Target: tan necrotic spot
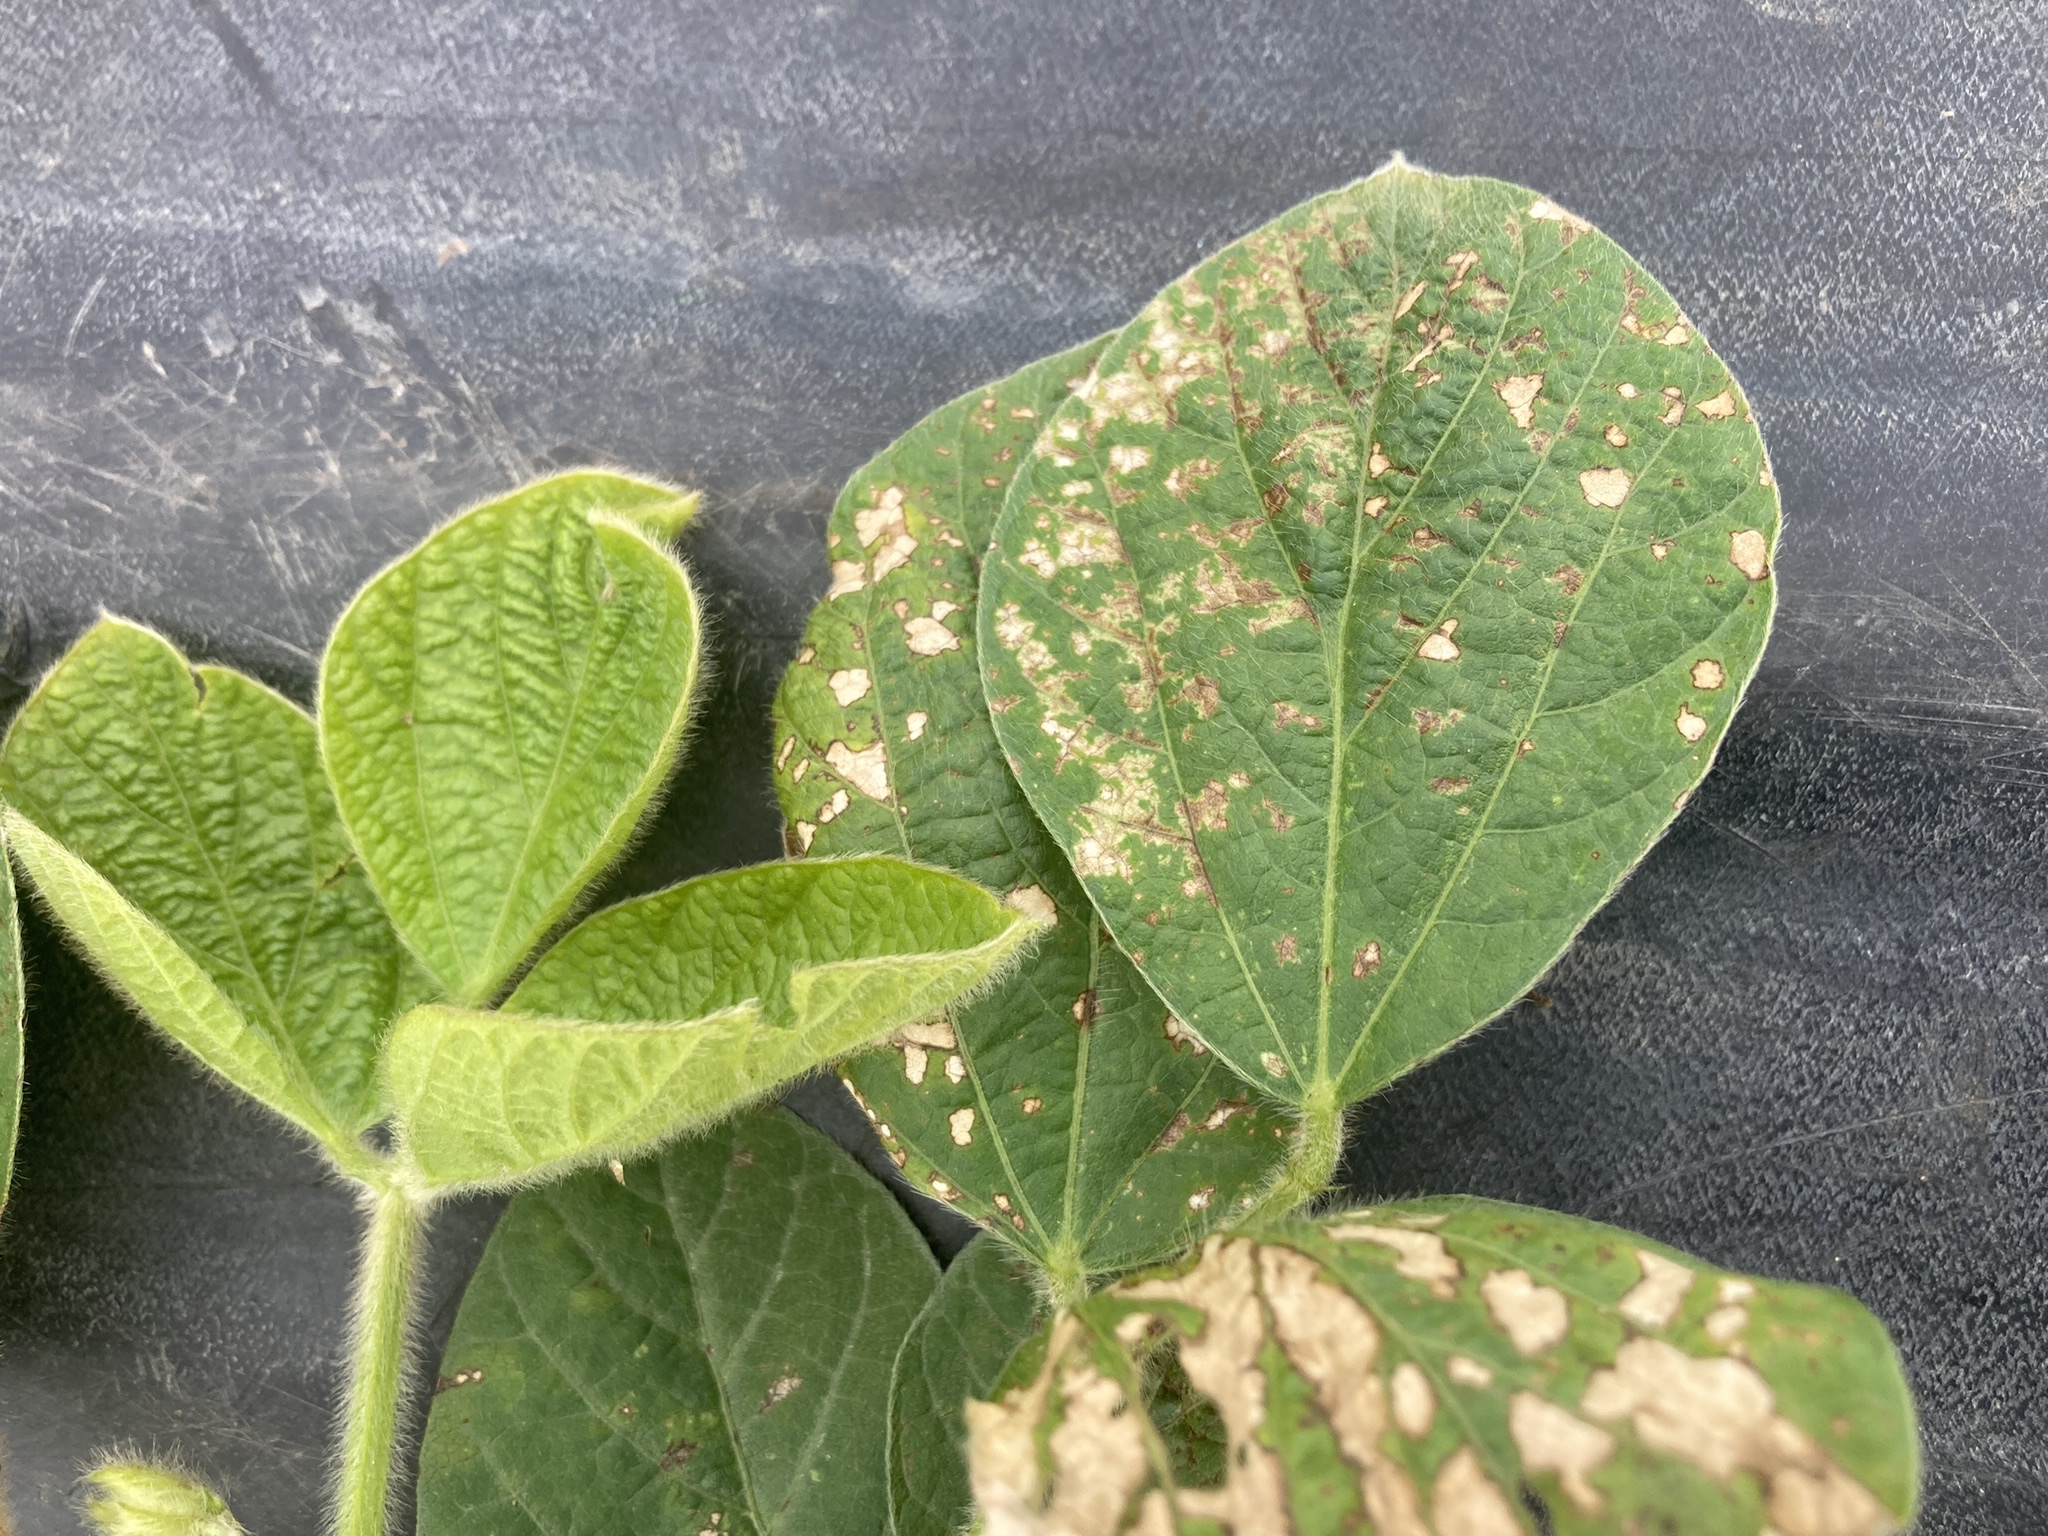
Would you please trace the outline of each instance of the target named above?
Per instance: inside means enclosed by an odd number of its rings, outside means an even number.
[[[906,1025],[897,1031],[893,1038],[897,1041],[917,1044],[931,1049],[952,1050],[957,1048],[956,1030],[949,1021],[942,1017],[937,1019],[921,1021]]]
[[[1442,623],[1420,643],[1417,654],[1424,659],[1439,662],[1449,662],[1458,660],[1462,650],[1452,637],[1460,625],[1457,619],[1449,619]]]
[[[1414,305],[1426,290],[1427,282],[1419,281],[1414,284],[1401,296],[1393,312],[1392,318],[1398,322]]]
[[[1393,461],[1387,456],[1379,442],[1375,441],[1372,445],[1368,460],[1368,473],[1370,478],[1378,479],[1393,467]]]
[[[1653,556],[1659,563],[1663,562],[1675,546],[1674,542],[1670,540],[1659,540],[1651,542],[1650,549]]]
[[[1703,1320],[1702,1327],[1707,1336],[1725,1348],[1732,1346],[1746,1329],[1749,1322],[1749,1313],[1744,1306],[1735,1305],[1716,1308]]]
[[[1482,1390],[1492,1387],[1493,1373],[1487,1366],[1466,1356],[1453,1354],[1447,1359],[1445,1369],[1450,1380],[1456,1384],[1477,1390]]]
[[[1603,438],[1611,446],[1618,449],[1627,447],[1629,442],[1628,434],[1619,424],[1611,423],[1603,430]]]
[[[1685,405],[1682,390],[1675,386],[1666,386],[1659,393],[1666,404],[1658,419],[1666,426],[1675,428],[1682,422]]]
[[[948,629],[940,617],[921,615],[909,619],[904,625],[905,644],[914,654],[928,658],[961,648],[959,638]]]
[[[1022,1112],[1028,1116],[1037,1114],[1042,1110],[1044,1101],[1040,1097],[1026,1097],[1021,1104]]]
[[[972,1143],[976,1113],[973,1107],[963,1107],[948,1114],[948,1123],[950,1139],[956,1146],[965,1147]]]
[[[1508,411],[1515,427],[1526,432],[1533,427],[1533,405],[1540,394],[1545,376],[1540,373],[1509,376],[1498,381],[1494,386],[1495,391]]]
[[[828,824],[846,811],[850,804],[850,798],[845,788],[838,788],[819,810],[817,816],[820,825]]]
[[[1556,1474],[1567,1497],[1583,1514],[1594,1515],[1604,1510],[1604,1496],[1589,1482],[1589,1475],[1612,1456],[1616,1444],[1611,1434],[1574,1416],[1569,1411],[1529,1391],[1520,1391],[1509,1400],[1509,1428],[1526,1472]]]
[[[1693,408],[1702,416],[1711,420],[1723,420],[1734,416],[1736,412],[1736,405],[1731,392],[1725,388],[1717,394],[1707,399],[1697,402]]]
[[[906,733],[909,740],[914,742],[920,740],[928,723],[929,717],[927,711],[911,711],[905,718]]]
[[[1058,909],[1052,898],[1039,886],[1032,884],[1016,888],[1005,897],[1006,903],[1016,911],[1045,923],[1051,923],[1057,921]]]
[[[1617,386],[1617,394],[1624,399],[1636,399],[1640,392],[1635,384],[1628,382],[1623,382]]]
[[[1523,1526],[1503,1493],[1482,1468],[1476,1453],[1469,1445],[1461,1447],[1447,1458],[1437,1473],[1431,1497],[1430,1515],[1437,1536],[1521,1536]]]
[[[1178,1016],[1168,1013],[1163,1024],[1163,1033],[1176,1052],[1183,1046],[1189,1046],[1196,1055],[1206,1054],[1207,1047]]]
[[[1426,1284],[1432,1295],[1443,1301],[1451,1298],[1464,1271],[1459,1259],[1450,1253],[1443,1238],[1435,1233],[1353,1221],[1336,1223],[1323,1228],[1329,1237],[1342,1241],[1368,1241],[1387,1248],[1395,1253],[1394,1271],[1400,1276]]]
[[[1730,562],[1750,581],[1762,581],[1769,573],[1769,547],[1765,536],[1760,530],[1752,528],[1735,531],[1730,538]]]
[[[1187,1205],[1190,1210],[1199,1212],[1206,1209],[1212,1201],[1217,1189],[1214,1184],[1201,1187],[1188,1196]]]
[[[798,743],[796,737],[792,735],[784,740],[779,749],[776,760],[776,767],[779,772],[785,768]]]
[[[860,591],[866,585],[864,564],[859,561],[833,561],[831,565],[832,583],[826,594],[828,600]]]
[[[1693,664],[1690,670],[1691,684],[1697,689],[1708,691],[1718,690],[1724,686],[1726,679],[1725,669],[1720,661],[1710,658],[1703,658]]]
[[[817,829],[814,824],[806,821],[798,820],[794,825],[800,851],[808,852],[815,838]]]
[[[880,743],[856,750],[843,741],[834,741],[827,748],[825,759],[829,766],[851,785],[872,800],[887,804],[890,794],[887,766],[886,747]]]
[[[828,678],[828,686],[839,704],[843,707],[851,705],[867,695],[871,687],[869,673],[860,667],[834,671]]]
[[[1529,218],[1541,222],[1555,222],[1560,224],[1564,243],[1569,246],[1580,234],[1590,233],[1592,228],[1590,224],[1565,210],[1547,198],[1539,198],[1528,210]]]
[[[1618,468],[1602,466],[1579,473],[1578,478],[1584,500],[1591,506],[1611,509],[1621,507],[1626,500],[1632,487],[1632,479],[1626,472]]]
[[[1284,1059],[1275,1053],[1269,1051],[1261,1054],[1260,1061],[1263,1070],[1270,1076],[1276,1079],[1285,1079],[1288,1075],[1288,1066]]]
[[[1519,1353],[1527,1357],[1546,1351],[1564,1340],[1570,1327],[1569,1306],[1562,1292],[1536,1283],[1525,1270],[1511,1269],[1491,1272],[1482,1281],[1479,1290],[1494,1323],[1507,1335]]]
[[[1355,950],[1351,973],[1354,980],[1362,980],[1378,970],[1382,962],[1381,948],[1377,940]]]
[[[1401,1432],[1412,1439],[1422,1439],[1428,1435],[1434,1422],[1436,1405],[1434,1392],[1421,1368],[1414,1361],[1403,1361],[1391,1374],[1389,1385],[1394,1422]]]
[[[928,1052],[925,1047],[914,1044],[905,1044],[903,1049],[905,1079],[914,1085],[921,1085],[925,1079],[928,1061]]]
[[[1642,1279],[1619,1301],[1618,1309],[1623,1318],[1638,1328],[1660,1330],[1666,1327],[1677,1314],[1694,1282],[1695,1272],[1688,1267],[1647,1250],[1637,1250],[1637,1260]]]
[[[1676,729],[1683,739],[1690,744],[1696,744],[1706,735],[1709,727],[1707,721],[1688,706],[1682,706],[1675,719]]]
[[[958,1053],[947,1055],[944,1066],[944,1074],[950,1082],[956,1085],[963,1081],[966,1071],[964,1060]]]

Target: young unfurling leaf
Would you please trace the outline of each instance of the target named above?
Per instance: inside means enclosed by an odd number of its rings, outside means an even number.
[[[333,1148],[380,1116],[374,1071],[378,1042],[405,980],[403,953],[345,840],[321,767],[313,723],[287,700],[232,670],[191,664],[160,636],[133,624],[107,618],[88,631],[43,681],[11,726],[0,754],[0,780],[11,843],[37,892],[95,965],[158,1026],[241,1089],[302,1124]]]
[[[427,1005],[397,1021],[385,1050],[386,1076],[400,1138],[428,1183],[436,1188],[530,1182],[603,1157],[634,1156],[953,1002],[1006,968],[1044,925],[957,876],[881,857],[753,867],[710,876],[594,914],[544,956],[499,1012]]]
[[[697,606],[685,574],[658,541],[681,529],[696,498],[616,475],[581,470],[543,480],[460,516],[373,580],[344,613],[321,663],[320,738],[342,817],[395,926],[452,998],[467,1005],[488,1003],[545,934],[559,922],[631,836],[674,758],[697,676]]]
[[[895,1201],[830,1142],[781,1110],[742,1117],[615,1175],[602,1169],[515,1199],[501,1222],[466,1293],[448,1346],[420,1459],[419,1529],[423,1536],[522,1536],[545,1532],[717,1532],[721,1536],[864,1536],[886,1530],[885,1451],[889,1365],[938,1277],[927,1249]]]
[[[1250,1082],[1330,1116],[1495,1015],[1539,975],[1662,831],[1706,769],[1759,657],[1771,619],[1778,502],[1762,443],[1739,389],[1671,297],[1615,243],[1543,197],[1499,181],[1426,175],[1397,162],[1368,180],[1305,204],[1201,263],[1107,344],[1086,384],[1051,416],[1009,494],[984,573],[978,623],[995,727],[1027,796],[1067,853],[1118,942],[1187,1025]]]
[[[1121,1284],[1055,1321],[1041,1351],[1021,1354],[1003,1393],[969,1408],[974,1489],[991,1536],[1148,1536],[1369,1529],[1386,1536],[1524,1536],[1681,1530],[1701,1536],[1888,1536],[1911,1521],[1917,1497],[1917,1447],[1910,1397],[1884,1329],[1844,1294],[1727,1273],[1627,1232],[1521,1207],[1452,1198],[1287,1221],[1209,1240],[1197,1257]],[[1186,1476],[1140,1404],[1156,1356],[1166,1353],[1221,1420],[1228,1451],[1206,1476]]]
[[[974,618],[979,561],[1014,469],[1100,351],[1100,340],[1044,360],[940,408],[853,476],[837,502],[828,533],[834,580],[777,695],[777,777],[794,853],[889,852],[943,865],[1032,902],[1058,922],[1025,967],[980,998],[900,1037],[895,1051],[850,1060],[844,1072],[894,1155],[919,1186],[959,1206],[1042,1265],[1062,1291],[1078,1293],[1089,1276],[1162,1257],[1244,1208],[1285,1152],[1274,1115],[1190,1036],[1175,1033],[1164,1007],[1107,937],[1057,846],[1035,818],[1003,761],[980,686]]]

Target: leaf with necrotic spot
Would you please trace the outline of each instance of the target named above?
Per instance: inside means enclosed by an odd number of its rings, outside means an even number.
[[[513,1200],[470,1282],[445,1354],[420,1460],[419,1528],[423,1536],[540,1536],[565,1531],[718,1531],[721,1536],[879,1536],[886,1528],[886,1399],[891,1360],[938,1278],[927,1248],[893,1199],[828,1141],[781,1110],[742,1117],[614,1176],[601,1169]]]
[[[1044,1322],[1045,1307],[1027,1261],[1007,1244],[982,1236],[955,1257],[899,1350],[890,1386],[889,1491],[892,1536],[951,1536],[965,1528],[972,1512],[965,1460],[965,1403],[990,1392],[1017,1348]]]
[[[955,1202],[1072,1286],[1080,1276],[1165,1256],[1241,1205],[1266,1178],[1283,1148],[1276,1119],[1190,1038],[1169,1035],[1167,1012],[1105,936],[1058,848],[1032,813],[1003,762],[979,683],[974,617],[979,559],[1015,468],[1100,350],[1099,340],[1043,361],[941,407],[854,475],[837,501],[827,536],[834,580],[777,695],[776,778],[794,853],[892,852],[953,868],[1058,915],[1058,926],[1016,976],[949,1018],[905,1033],[894,1053],[850,1061],[846,1074],[896,1158],[924,1188]]]
[[[449,994],[467,1004],[487,1002],[635,831],[677,750],[698,671],[696,602],[683,570],[660,544],[685,523],[696,498],[617,475],[580,470],[540,481],[460,515],[370,582],[344,613],[322,662],[319,717],[322,748],[343,819],[395,927]]]
[[[1662,831],[1705,772],[1761,653],[1773,609],[1778,507],[1764,448],[1739,389],[1666,292],[1611,240],[1534,193],[1496,181],[1424,175],[1398,162],[1368,180],[1302,205],[1196,267],[1108,344],[1085,386],[1053,416],[1010,493],[984,573],[978,622],[998,734],[1028,797],[1067,852],[1119,943],[1180,1016],[1246,1079],[1298,1101],[1358,1099],[1496,1014],[1540,974]]]
[[[1276,1223],[1210,1240],[1198,1256],[1118,1285],[1056,1321],[1037,1349],[1020,1350],[997,1398],[968,1408],[975,1493],[991,1527],[1018,1536],[1373,1530],[1383,1536],[1607,1536],[1678,1528],[1698,1536],[1888,1536],[1911,1521],[1918,1496],[1917,1442],[1910,1396],[1883,1326],[1841,1292],[1730,1274],[1622,1230],[1487,1200],[1441,1199]],[[1217,1480],[1186,1480],[1146,1414],[1129,1411],[1167,1349],[1220,1418],[1229,1445]]]
[[[335,1145],[380,1117],[374,1065],[378,1043],[408,981],[402,950],[348,846],[322,771],[313,722],[291,703],[252,680],[222,667],[194,667],[162,637],[128,622],[105,618],[68,651],[23,708],[0,750],[0,792],[9,801],[15,851],[36,889],[90,960],[157,1025],[238,1086]]]

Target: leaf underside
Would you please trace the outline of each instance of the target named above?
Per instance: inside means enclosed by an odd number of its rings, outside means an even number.
[[[578,925],[538,962],[499,1012],[426,1005],[397,1021],[386,1049],[386,1075],[402,1137],[421,1172],[436,1188],[525,1182],[606,1156],[631,1156],[722,1115],[955,1000],[1007,966],[1040,928],[970,881],[882,856],[740,869],[706,877],[599,912]]]
[[[94,962],[165,1030],[246,1090],[296,1118],[352,1132],[379,1118],[375,1068],[379,1038],[407,978],[403,953],[346,842],[321,766],[313,722],[287,700],[232,670],[192,666],[162,637],[131,623],[106,618],[78,641],[25,704],[0,749],[0,796],[59,849],[49,855],[50,877],[97,910],[68,907],[53,884],[39,880],[41,892]],[[173,985],[146,951],[160,939],[192,973]],[[179,990],[214,1021],[203,1024],[172,996]],[[97,880],[59,871],[67,854]],[[245,1028],[256,1038],[232,1044]]]
[[[657,541],[692,503],[661,486],[582,470],[540,481],[458,517],[372,581],[344,613],[321,666],[320,736],[342,815],[397,929],[451,996],[470,1004],[486,1002],[622,848],[637,826],[676,752],[697,674],[697,605],[683,571]]]
[[[1025,1260],[1010,1246],[985,1236],[974,1241],[953,1259],[898,1352],[890,1387],[889,1492],[892,1536],[954,1536],[969,1523],[971,1498],[965,1461],[965,1402],[990,1393],[1016,1350],[1043,1322],[1046,1312]]]
[[[1028,797],[1065,849],[1118,941],[1177,1013],[1245,1078],[1293,1100],[1360,1098],[1497,1013],[1539,975],[1645,851],[1704,773],[1762,649],[1772,612],[1778,509],[1764,448],[1739,389],[1669,296],[1610,240],[1536,194],[1497,181],[1424,175],[1397,162],[1371,179],[1303,205],[1201,264],[1106,346],[1089,380],[1051,418],[1010,491],[984,574],[978,622],[997,732]]]
[[[891,1360],[937,1280],[928,1251],[893,1199],[828,1141],[780,1110],[735,1120],[614,1178],[602,1170],[515,1200],[498,1226],[464,1298],[444,1360],[420,1460],[419,1527],[424,1536],[521,1536],[526,1533],[716,1530],[722,1536],[877,1536],[886,1529],[884,1402]]]
[[[1023,1352],[999,1401],[969,1406],[975,1491],[992,1529],[1019,1536],[1374,1530],[1382,1536],[1587,1536],[1681,1529],[1702,1536],[1886,1536],[1911,1520],[1917,1496],[1917,1447],[1910,1397],[1883,1327],[1838,1291],[1733,1276],[1623,1231],[1525,1208],[1453,1198],[1267,1225],[1253,1237],[1213,1237],[1199,1256],[1116,1287],[1056,1322],[1036,1357]],[[1201,1480],[1176,1477],[1172,1450],[1129,1404],[1144,1391],[1145,1356],[1168,1352],[1222,1420],[1229,1451]]]
[[[920,1186],[958,1206],[1057,1273],[1102,1272],[1164,1256],[1196,1237],[1256,1191],[1281,1156],[1283,1125],[1192,1039],[1169,1037],[1166,1010],[1102,932],[1082,890],[1005,767],[980,688],[973,617],[979,560],[1018,462],[1101,350],[1098,339],[942,406],[856,474],[837,500],[828,535],[834,581],[777,696],[776,781],[795,853],[889,852],[951,868],[1058,914],[1058,925],[1013,977],[935,1026],[905,1032],[894,1052],[853,1059],[845,1073],[892,1154]]]

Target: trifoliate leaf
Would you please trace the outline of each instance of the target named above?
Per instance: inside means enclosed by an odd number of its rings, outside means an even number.
[[[757,866],[710,876],[594,914],[546,954],[499,1012],[425,1006],[397,1021],[385,1050],[385,1072],[400,1137],[428,1183],[437,1187],[515,1183],[605,1157],[629,1157],[754,1100],[803,1074],[952,1003],[1008,966],[1043,926],[967,880],[886,857]]]
[[[717,1532],[721,1536],[880,1536],[887,1528],[885,1454],[889,1365],[937,1279],[928,1250],[892,1197],[827,1140],[782,1111],[742,1117],[618,1174],[601,1169],[517,1198],[507,1210],[468,1288],[445,1355],[420,1461],[419,1529],[423,1536],[553,1536],[557,1532]]]
[[[1704,773],[1762,650],[1772,611],[1778,504],[1763,446],[1740,391],[1672,299],[1613,242],[1541,196],[1497,181],[1424,175],[1398,162],[1369,180],[1305,204],[1199,265],[1106,346],[1089,381],[1050,419],[1010,493],[984,575],[978,622],[996,728],[1027,795],[1067,852],[1119,943],[1182,1019],[1249,1081],[1305,1104],[1356,1100],[1502,1010],[1540,973],[1635,864]]]
[[[1242,1207],[1285,1151],[1275,1119],[1191,1037],[1174,1034],[1164,1007],[1102,933],[1085,895],[1004,765],[980,687],[973,613],[979,561],[1017,463],[1093,361],[1099,341],[1042,361],[939,409],[856,474],[838,499],[828,533],[834,581],[778,694],[776,776],[794,853],[892,852],[958,870],[1058,917],[1058,926],[1014,978],[942,1021],[904,1033],[895,1052],[849,1061],[845,1072],[893,1154],[920,1186],[958,1205],[1038,1261],[1063,1289],[1077,1292],[1086,1276],[1162,1257]]]
[[[106,618],[78,640],[23,707],[0,750],[0,793],[11,803],[10,834],[35,887],[90,960],[156,1024],[241,1088],[334,1143],[378,1119],[375,1053],[404,981],[403,953],[348,846],[321,768],[313,723],[287,700],[231,669],[192,665],[159,635],[124,621]]]
[[[698,612],[686,575],[655,539],[681,526],[695,502],[668,489],[606,473],[579,471],[543,480],[460,516],[371,581],[343,615],[321,666],[320,734],[343,820],[397,929],[450,995],[467,1005],[487,1002],[632,835],[676,753],[697,674]]]
[[[981,1236],[954,1258],[899,1350],[890,1389],[889,1496],[893,1536],[954,1536],[969,1523],[971,1499],[965,1460],[965,1405],[968,1399],[988,1395],[1015,1351],[1045,1320],[1045,1306],[1026,1259],[1008,1244]]]
[[[1430,1200],[1265,1226],[1248,1236],[1213,1236],[1196,1258],[1122,1284],[1056,1320],[1029,1376],[969,1410],[974,1487],[991,1536],[1375,1531],[1382,1536],[1610,1536],[1681,1529],[1691,1536],[1888,1536],[1911,1521],[1917,1496],[1917,1447],[1910,1397],[1885,1330],[1851,1299],[1835,1291],[1733,1275],[1618,1229],[1492,1201]],[[1151,1357],[1167,1351],[1222,1421],[1229,1451],[1203,1477],[1185,1477],[1138,1402]]]

